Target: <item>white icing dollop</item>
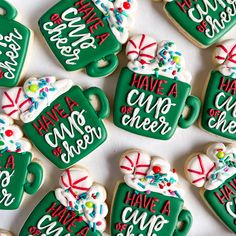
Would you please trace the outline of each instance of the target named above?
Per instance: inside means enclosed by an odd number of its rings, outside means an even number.
[[[11,152],[18,152],[20,153],[28,151],[31,149],[31,145],[29,141],[27,139],[23,138],[23,133],[20,128],[16,125],[13,124],[13,120],[9,117],[7,115],[1,114],[0,115],[0,153],[2,153],[6,151]]]
[[[197,187],[203,187],[208,190],[212,190],[215,189],[224,183],[227,179],[236,174],[236,144],[230,144],[226,146],[222,143],[215,143],[210,146],[207,150],[206,154],[200,153],[191,157],[187,164],[187,176],[190,182]]]
[[[121,158],[120,165],[120,169],[124,176],[124,180],[127,185],[132,188],[140,192],[145,192],[149,193],[152,192],[156,192],[168,196],[181,198],[184,194],[178,183],[178,177],[176,173],[170,170],[170,164],[165,160],[159,157],[151,157],[146,153],[142,151],[138,150],[131,150],[131,151],[124,153]]]
[[[134,15],[136,11],[137,5],[137,4],[136,0],[117,0],[113,2],[109,0],[93,0],[93,1],[98,8],[105,16],[113,33],[117,39],[121,44],[125,44],[128,39],[129,35],[129,30],[132,26],[134,22]]]
[[[73,86],[73,82],[68,79],[60,80],[56,80],[56,78],[52,76],[45,76],[47,77],[38,78],[32,77],[25,81],[23,87],[12,88],[5,92],[2,98],[2,107],[5,113],[14,119],[21,119],[25,123],[31,122],[48,106],[56,99],[61,95],[69,90]]]
[[[235,79],[236,77],[236,40],[227,40],[222,43],[217,45],[216,46],[213,58],[214,58],[214,62],[218,67],[219,72],[225,76],[229,76]]]
[[[190,84],[191,78],[191,74],[185,70],[185,61],[181,53],[177,51],[176,46],[173,42],[169,41],[161,41],[158,45],[156,40],[149,36],[143,34],[143,35],[134,36],[128,41],[126,49],[126,54],[129,61],[127,66],[131,70],[137,73],[142,74],[154,74],[157,76],[161,75],[175,80],[179,80]]]

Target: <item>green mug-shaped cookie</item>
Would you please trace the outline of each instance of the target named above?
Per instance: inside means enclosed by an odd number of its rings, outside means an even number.
[[[120,161],[120,169],[124,176],[124,183],[119,183],[116,191],[112,208],[111,225],[111,235],[117,235],[121,236],[126,235],[143,235],[150,236],[154,235],[165,236],[182,236],[187,235],[192,224],[192,216],[190,212],[183,208],[184,202],[181,196],[183,191],[179,188],[178,181],[178,177],[176,173],[171,171],[169,163],[159,157],[151,157],[146,153],[140,150],[130,150],[123,154]]]
[[[23,126],[23,130],[36,147],[52,162],[58,167],[62,169],[68,168],[86,156],[99,146],[106,140],[107,134],[105,127],[102,120],[108,116],[110,111],[108,101],[103,91],[95,87],[90,88],[84,91],[78,86],[74,85],[71,80],[56,80],[55,77],[44,77],[39,79],[35,78],[28,79],[24,84],[23,88],[16,88],[5,91],[2,104],[4,111],[8,114],[12,114],[12,118],[20,119],[24,122]],[[91,102],[92,97],[96,97],[98,109],[96,111]],[[19,101],[11,108],[11,101]],[[16,106],[20,109],[14,114]],[[18,99],[14,98],[20,94]],[[18,118],[15,114],[18,113]]]
[[[4,0],[0,0],[0,8],[4,10],[4,13],[0,17],[0,53],[1,57],[0,62],[0,86],[9,87],[14,87],[19,81],[21,77],[28,52],[28,48],[30,43],[31,30],[15,20],[18,14],[16,9],[11,4]]]
[[[44,37],[55,56],[66,70],[71,71],[79,70],[85,67],[87,74],[93,77],[100,77],[105,76],[113,72],[118,67],[118,59],[116,55],[121,49],[122,44],[128,39],[128,29],[130,14],[133,13],[133,3],[137,0],[132,0],[126,8],[122,3],[126,1],[117,1],[117,4],[110,1],[104,1],[86,0],[82,1],[74,0],[70,1],[62,0],[51,8],[40,18],[39,23],[40,29]]]
[[[188,128],[195,122],[198,117],[200,109],[200,100],[196,97],[190,95],[191,89],[189,82],[190,76],[188,72],[184,70],[184,63],[183,58],[176,48],[173,42],[163,41],[157,46],[157,42],[146,34],[132,37],[127,44],[126,53],[129,60],[128,67],[123,69],[120,74],[116,90],[114,106],[114,121],[115,125],[130,132],[157,139],[166,140],[172,137],[178,125],[182,128]],[[188,107],[188,113],[184,108]]]
[[[24,192],[28,194],[33,194],[37,192],[42,182],[43,178],[43,171],[42,166],[35,162],[32,162],[32,153],[30,152],[31,146],[30,142],[27,139],[23,138],[23,134],[21,130],[18,126],[13,124],[13,120],[6,115],[0,113],[0,194],[0,209],[7,210],[16,209],[20,206]]]
[[[204,201],[207,205],[222,222],[233,232],[236,233],[236,213],[235,209],[236,203],[236,196],[235,198],[236,190],[236,144],[211,143],[208,147],[205,153],[195,153],[191,155],[187,162],[186,167],[186,175],[189,181],[194,185],[200,189],[200,194]]]
[[[5,210],[9,210],[16,209],[20,206],[24,192],[28,194],[32,194],[36,193],[41,185],[43,178],[43,171],[42,166],[35,162],[31,162],[32,158],[32,154],[30,152],[18,153],[5,152],[0,156],[1,170],[0,169],[1,183],[0,188],[1,194],[0,205],[0,209]],[[31,175],[32,180],[29,180],[29,175]]]
[[[35,208],[30,215],[23,226],[19,235],[19,236],[32,235],[51,235],[98,236],[102,236],[103,232],[106,228],[106,222],[105,218],[108,212],[108,208],[106,202],[106,192],[104,187],[99,184],[93,182],[93,181],[86,169],[77,166],[67,170],[60,175],[59,185],[61,186],[54,191],[50,191],[40,202]]]

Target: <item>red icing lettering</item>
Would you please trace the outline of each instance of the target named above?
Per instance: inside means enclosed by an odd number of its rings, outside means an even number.
[[[9,169],[9,164],[11,167],[10,168],[13,169],[14,169],[15,164],[14,161],[14,156],[12,155],[10,155],[7,160],[7,162],[5,166],[6,170],[8,167]]]
[[[168,91],[167,96],[170,96],[172,93],[174,97],[177,97],[177,83],[176,83],[172,85],[169,92]]]
[[[78,232],[77,231],[76,236],[86,236],[89,231],[89,227],[87,226],[83,228]]]
[[[221,197],[219,194],[220,193],[214,192],[215,195],[218,199],[220,203],[224,205],[225,204],[224,200],[230,200],[231,194],[234,195],[236,194],[226,185],[224,185],[221,189],[220,187],[220,192],[222,193]]]
[[[34,127],[38,132],[41,137],[43,135],[42,130],[47,131],[47,130],[42,121],[40,120],[38,120],[39,126],[36,125],[36,123],[31,124],[34,126]]]
[[[156,90],[156,93],[162,95],[163,95],[163,92],[160,91],[164,89],[161,85],[164,83],[165,84],[168,82],[164,80],[159,80],[158,86]]]
[[[104,44],[102,43],[111,35],[109,33],[105,33],[97,36],[95,37],[100,40],[98,43],[100,45]]]
[[[48,130],[50,126],[50,125],[55,126],[54,122],[44,115],[42,115],[41,118],[43,121],[46,128],[46,130]]]
[[[67,95],[65,98],[67,105],[72,113],[73,111],[73,107],[75,106],[79,106],[79,104],[69,97]]]
[[[181,4],[180,2],[176,1],[176,3],[185,14],[186,12],[185,8],[186,6],[187,10],[191,8],[192,3],[191,0],[183,0]]]
[[[223,76],[220,81],[220,83],[218,89],[221,90],[225,90],[223,91],[233,94],[231,95],[235,95],[236,93],[236,80],[232,80],[232,81],[229,79],[225,80],[225,79]]]
[[[165,214],[169,216],[170,214],[170,201],[168,201],[170,200],[166,201],[161,211],[161,214]]]
[[[156,212],[156,208],[155,210],[156,206],[156,202],[159,202],[159,199],[157,198],[152,198],[151,204],[150,207],[150,211],[154,213]]]
[[[136,195],[137,194],[133,194],[131,198],[130,196],[130,192],[127,192],[126,194],[126,198],[124,203],[127,204],[131,205],[132,206],[133,206],[133,202]],[[131,201],[131,203],[128,202]]]

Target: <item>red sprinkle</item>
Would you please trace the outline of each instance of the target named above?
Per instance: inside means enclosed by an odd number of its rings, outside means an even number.
[[[98,226],[99,226],[103,223],[99,221],[95,224]]]
[[[129,10],[131,6],[129,2],[124,2],[123,5],[124,9],[128,10],[128,8]]]
[[[161,171],[161,167],[159,166],[154,166],[152,169],[154,173],[160,173]]]
[[[11,130],[6,130],[5,133],[6,136],[9,137],[13,135],[13,131]]]

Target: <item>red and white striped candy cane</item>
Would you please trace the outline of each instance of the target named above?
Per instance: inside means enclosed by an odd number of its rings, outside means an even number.
[[[79,195],[88,191],[92,185],[92,180],[88,175],[87,169],[86,171],[85,169],[78,167],[74,168],[68,169],[62,173],[59,183],[62,188],[68,190],[75,198]]]
[[[150,167],[151,161],[151,157],[147,154],[146,153],[141,151],[136,151],[134,150],[123,154],[120,161],[120,170],[125,174],[132,174],[137,178],[142,178],[146,176],[148,171]]]
[[[23,87],[15,87],[5,91],[2,97],[2,108],[5,113],[12,118],[16,120],[19,120],[20,118],[20,114],[25,111],[28,110],[31,105],[31,101],[30,99],[25,97],[25,94],[22,88]]]
[[[157,47],[157,43],[156,40],[155,40],[149,36],[143,34],[141,35],[135,36],[131,38],[130,39],[127,44],[126,49],[126,53],[127,57],[130,61],[134,61],[137,60],[142,64],[150,64],[150,61],[154,59],[156,54]]]

